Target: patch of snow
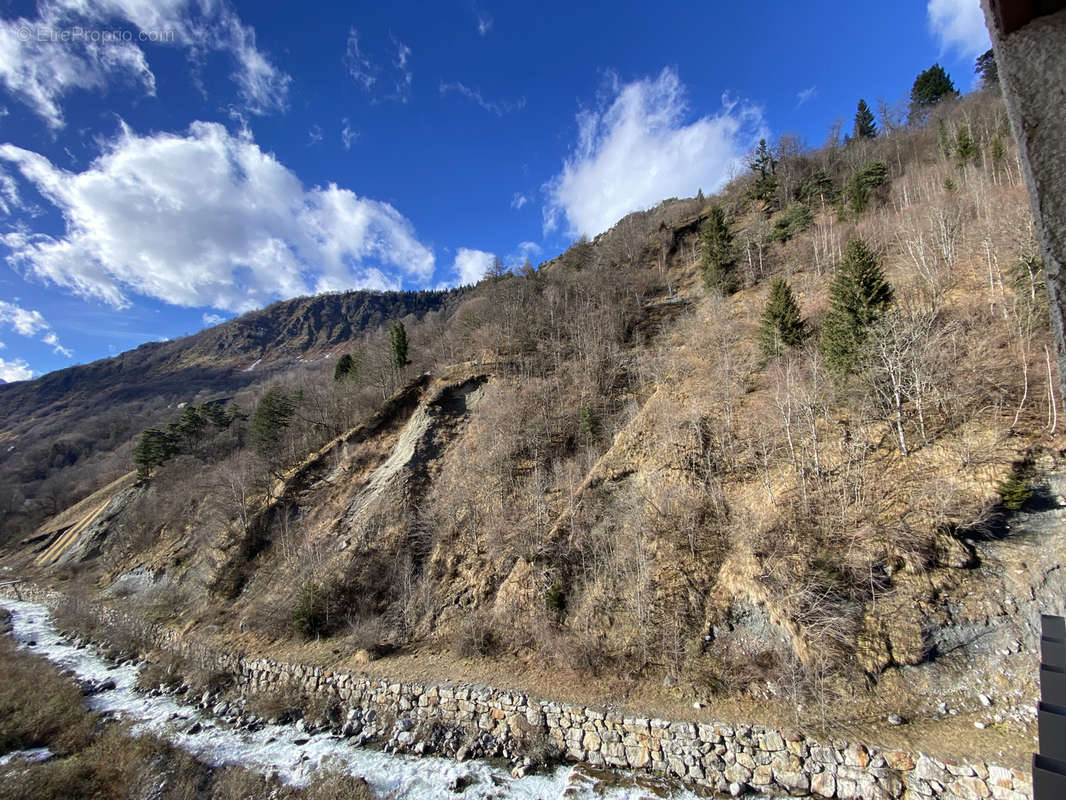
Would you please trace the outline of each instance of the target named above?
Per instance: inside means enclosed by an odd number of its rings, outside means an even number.
[[[36,762],[45,761],[51,758],[53,754],[50,749],[46,747],[14,751],[0,757],[0,767],[6,766],[17,760],[31,762]]]
[[[249,372],[253,371],[257,365],[261,362],[262,358],[259,358],[248,367],[242,371]]]
[[[275,772],[283,781],[303,786],[318,767],[329,766],[366,779],[378,794],[399,799],[419,800],[454,796],[448,787],[460,776],[475,781],[463,794],[463,798],[531,800],[554,798],[637,800],[648,793],[636,785],[604,787],[589,782],[577,767],[562,766],[549,773],[513,778],[508,771],[478,760],[461,763],[439,757],[386,754],[377,750],[354,747],[331,734],[303,734],[294,726],[267,726],[255,732],[235,730],[190,706],[182,705],[170,696],[150,697],[134,691],[139,667],[129,664],[116,667],[99,658],[91,648],[78,649],[64,641],[55,628],[47,608],[37,604],[0,598],[0,606],[11,611],[12,635],[21,646],[35,640],[34,653],[45,657],[84,680],[113,680],[116,687],[86,698],[92,710],[119,715],[133,722],[132,731],[156,734],[213,766],[238,765],[265,773]],[[676,800],[695,800],[695,795],[683,790],[670,795]]]

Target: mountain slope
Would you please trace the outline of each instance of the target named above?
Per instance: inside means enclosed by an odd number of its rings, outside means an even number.
[[[446,312],[458,302],[462,292],[372,292],[358,291],[287,300],[177,340],[148,343],[120,355],[0,387],[0,486],[0,530],[25,532],[44,516],[127,471],[132,464],[130,450],[141,431],[167,418],[177,404],[226,396],[322,358],[393,319],[418,318],[432,312]]]

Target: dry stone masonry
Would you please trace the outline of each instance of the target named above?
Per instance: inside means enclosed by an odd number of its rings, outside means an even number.
[[[740,795],[748,791],[785,796],[835,798],[842,800],[921,800],[940,797],[949,800],[1032,800],[1031,775],[982,762],[960,763],[902,751],[888,750],[853,742],[817,741],[798,732],[747,725],[684,722],[632,716],[621,711],[539,700],[524,693],[462,683],[429,684],[391,681],[317,667],[218,652],[188,638],[138,620],[123,617],[124,626],[137,625],[147,638],[205,667],[231,673],[242,693],[296,690],[332,703],[340,720],[373,718],[393,721],[390,747],[420,753],[419,740],[437,735],[435,747],[461,759],[471,754],[506,755],[544,745],[566,760],[626,770],[645,771],[673,777],[726,794]],[[22,596],[50,605],[59,600],[59,596],[23,586]],[[466,730],[466,737],[450,737],[451,748],[441,748],[440,730]],[[103,622],[116,622],[117,613],[102,612]]]

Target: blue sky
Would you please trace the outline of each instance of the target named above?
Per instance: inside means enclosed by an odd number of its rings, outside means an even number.
[[[629,211],[720,187],[759,138],[790,133],[817,147],[838,116],[849,129],[858,98],[904,102],[915,75],[937,60],[965,91],[973,85],[973,58],[989,46],[977,0],[935,0],[878,4],[829,2],[584,4],[479,2],[302,4],[219,0],[44,0],[2,3],[0,27],[0,380],[19,380],[128,349],[146,341],[179,336],[276,300],[313,292],[360,288],[431,288],[473,282],[497,255],[509,265],[546,260],[582,234],[596,235]]]

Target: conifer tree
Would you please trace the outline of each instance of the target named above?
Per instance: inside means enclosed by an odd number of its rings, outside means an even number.
[[[960,168],[968,164],[976,163],[979,153],[977,146],[972,136],[968,125],[964,124],[960,126],[956,136],[955,149],[955,156],[957,164]]]
[[[582,443],[588,447],[599,431],[599,423],[590,405],[586,404],[583,408],[580,416],[578,433]]]
[[[868,207],[871,190],[884,185],[888,182],[888,169],[884,162],[870,162],[864,167],[853,172],[844,186],[843,198],[847,204],[856,215],[860,214]]]
[[[411,363],[408,359],[408,341],[405,327],[402,322],[398,321],[392,325],[390,332],[390,343],[393,364],[399,371]]]
[[[758,331],[761,352],[768,358],[778,355],[787,347],[797,347],[806,339],[808,332],[806,321],[802,317],[793,293],[788,283],[780,278],[774,278]]]
[[[776,196],[777,188],[777,180],[775,175],[776,163],[765,139],[761,139],[749,165],[756,174],[756,178],[751,193],[751,198],[762,203],[772,204]]]
[[[893,292],[880,267],[876,256],[860,238],[852,238],[846,246],[843,257],[830,286],[830,308],[824,320],[820,346],[827,365],[840,375],[846,375],[855,369],[870,326],[884,315],[893,298]]]
[[[958,93],[950,77],[940,64],[936,63],[916,77],[911,92],[910,114],[912,121],[920,121],[931,107],[939,103],[945,98],[957,96]]]
[[[166,431],[156,428],[150,428],[143,432],[135,452],[134,459],[137,469],[137,475],[140,480],[147,480],[155,469],[177,454],[178,446],[173,436]]]
[[[874,115],[864,99],[860,99],[854,120],[853,139],[857,140],[867,138],[876,138],[877,132]]]
[[[338,360],[334,372],[334,380],[338,382],[350,377],[355,367],[355,363],[353,358],[350,353],[345,353]]]
[[[285,430],[290,424],[296,408],[296,401],[276,387],[272,387],[262,397],[256,407],[251,419],[250,429],[253,445],[259,454],[273,462],[279,455],[281,444],[281,438]]]
[[[988,88],[999,84],[998,68],[993,49],[990,49],[976,58],[975,71],[980,77],[982,88]]]
[[[735,283],[732,272],[735,262],[735,256],[733,248],[733,238],[725,219],[724,211],[720,206],[716,205],[711,208],[707,219],[701,227],[701,270],[704,283],[708,291],[716,292],[723,295],[727,295],[735,291]]]

